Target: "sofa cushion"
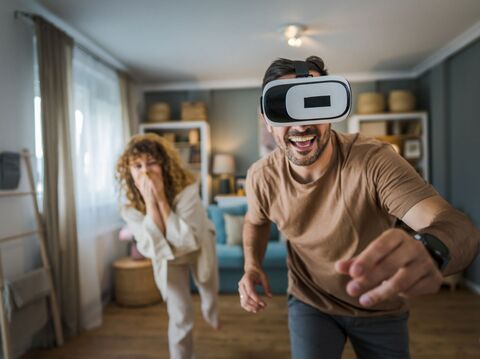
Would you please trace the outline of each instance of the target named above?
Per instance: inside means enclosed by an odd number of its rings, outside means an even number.
[[[226,244],[226,236],[225,225],[224,214],[237,215],[245,215],[247,209],[247,205],[243,205],[228,207],[219,207],[215,205],[210,205],[208,208],[208,216],[212,221],[215,227],[216,233],[216,239],[218,244]]]
[[[225,220],[224,215],[227,214],[237,216],[241,215],[245,215],[247,211],[247,204],[229,207],[220,207],[216,205],[209,205],[207,212],[209,217],[213,223],[215,227],[216,233],[216,240],[218,244],[226,244],[226,237]],[[272,223],[269,241],[279,241],[280,232],[274,223]]]
[[[217,244],[217,252],[218,262],[219,268],[239,268],[243,269],[244,263],[244,259],[243,248],[240,246],[232,246],[225,244]]]
[[[286,262],[287,250],[285,241],[280,241],[272,242],[271,240],[268,244],[264,259],[262,263],[262,268],[284,267],[286,266]]]
[[[226,245],[242,245],[242,239],[244,220],[245,216],[241,215],[236,215],[224,214],[225,225],[226,235]]]

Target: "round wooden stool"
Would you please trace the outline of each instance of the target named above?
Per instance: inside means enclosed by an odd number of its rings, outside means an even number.
[[[161,295],[156,285],[154,280],[152,262],[148,259],[134,260],[129,257],[125,257],[117,260],[113,263],[114,269],[114,282],[116,302],[120,305],[125,306],[144,306],[156,303],[161,300]]]

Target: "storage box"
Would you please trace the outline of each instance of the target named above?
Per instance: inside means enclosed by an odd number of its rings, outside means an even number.
[[[199,102],[182,102],[181,107],[181,121],[194,121],[198,120],[205,121],[207,120],[207,110],[205,102],[197,101]]]
[[[358,94],[357,107],[357,114],[368,114],[381,113],[385,111],[385,99],[383,93],[373,92],[366,92]]]
[[[170,120],[171,112],[169,104],[165,102],[158,102],[150,106],[148,114],[148,119],[147,117],[148,122],[164,122]]]
[[[414,111],[415,107],[415,98],[412,92],[404,90],[394,90],[389,93],[389,97],[388,101],[389,111],[392,112],[409,112]]]

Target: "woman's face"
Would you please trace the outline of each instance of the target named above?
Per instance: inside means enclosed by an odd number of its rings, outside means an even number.
[[[149,154],[141,154],[133,158],[129,162],[129,166],[130,172],[137,187],[139,186],[141,177],[148,174],[154,174],[161,175],[161,168],[157,160]]]

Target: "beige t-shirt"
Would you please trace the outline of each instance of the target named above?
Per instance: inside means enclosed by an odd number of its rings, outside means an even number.
[[[301,184],[293,178],[288,160],[279,148],[252,165],[248,172],[246,186],[250,219],[253,224],[260,225],[272,220],[288,239],[288,259],[289,279],[288,292],[304,302],[330,314],[359,316],[393,314],[407,310],[405,301],[400,297],[382,303],[368,309],[361,306],[356,298],[349,296],[345,289],[350,277],[337,273],[334,269],[334,263],[340,259],[347,259],[357,255],[371,242],[384,231],[392,227],[396,218],[402,218],[411,207],[422,200],[438,193],[418,175],[412,166],[393,150],[390,145],[354,134],[342,134],[331,131],[334,150],[331,162],[322,177],[308,184]]]

